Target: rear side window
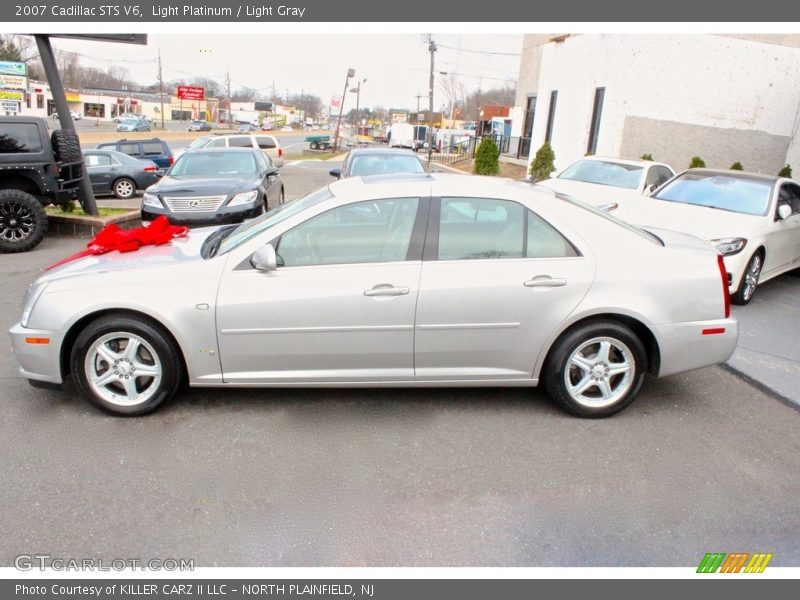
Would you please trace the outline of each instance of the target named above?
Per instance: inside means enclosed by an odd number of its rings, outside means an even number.
[[[272,138],[264,136],[260,136],[255,139],[260,149],[271,149],[276,147],[276,143]]]
[[[112,164],[112,161],[110,155],[104,154],[86,154],[85,157],[85,162],[88,167],[104,166],[108,166]]]
[[[6,124],[0,134],[0,153],[36,153],[42,151],[42,145],[37,126],[34,124],[18,123],[20,124]]]
[[[130,156],[138,157],[140,154],[139,145],[137,144],[123,143],[118,145],[118,151],[119,151]]]
[[[248,137],[230,137],[228,143],[229,147],[241,147],[248,148],[253,146],[252,140]]]
[[[142,145],[142,150],[145,156],[160,156],[167,153],[164,147],[161,143],[155,142],[143,142]]]

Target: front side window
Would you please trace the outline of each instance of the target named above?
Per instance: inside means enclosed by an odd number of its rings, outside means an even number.
[[[577,252],[569,241],[543,219],[517,202],[484,198],[443,198],[441,206],[438,247],[438,260],[494,259],[499,258],[544,258],[577,256]]]
[[[226,147],[226,140],[223,138],[215,138],[205,147],[212,148],[222,148]]]
[[[778,206],[787,205],[791,208],[793,214],[800,214],[800,186],[792,184],[783,184],[779,193]]]
[[[645,186],[649,188],[651,185],[660,186],[672,177],[673,174],[667,169],[661,166],[652,166],[649,171],[646,179]]]
[[[85,157],[85,162],[88,167],[109,166],[112,164],[111,156],[104,154],[87,154]]]
[[[359,202],[336,208],[314,217],[285,233],[280,239],[277,250],[283,266],[297,266],[405,261],[407,257],[419,202],[418,198],[400,198]]]
[[[42,146],[37,126],[34,124],[19,123],[19,124],[10,123],[5,125],[0,133],[0,153],[34,153],[42,151]]]

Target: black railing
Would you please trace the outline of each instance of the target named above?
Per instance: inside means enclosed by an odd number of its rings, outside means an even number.
[[[527,159],[530,153],[531,141],[531,137],[505,136],[499,134],[495,134],[491,137],[500,150],[501,155],[514,158],[523,159]]]
[[[438,148],[431,156],[431,162],[439,164],[456,164],[474,158],[476,145],[474,137],[466,140]]]

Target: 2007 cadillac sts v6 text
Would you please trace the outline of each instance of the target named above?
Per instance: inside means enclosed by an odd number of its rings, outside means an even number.
[[[646,374],[666,376],[722,362],[734,352],[738,324],[729,315],[728,285],[721,257],[710,245],[689,235],[630,226],[589,206],[527,183],[491,178],[422,174],[345,179],[242,224],[197,230],[171,244],[77,259],[47,272],[28,289],[20,321],[10,331],[22,375],[33,382],[61,383],[69,375],[93,404],[114,414],[145,414],[173,396],[184,381],[193,386],[534,386],[542,382],[553,399],[570,413],[584,417],[610,416],[627,406],[639,393]]]

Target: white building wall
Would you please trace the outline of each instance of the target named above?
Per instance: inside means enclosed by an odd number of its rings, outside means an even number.
[[[595,89],[604,86],[606,90],[596,155],[619,155],[624,145],[651,151],[657,160],[668,160],[656,155],[655,147],[663,148],[665,133],[670,131],[669,122],[697,126],[697,146],[692,153],[702,156],[710,167],[728,167],[734,160],[757,162],[758,156],[727,156],[725,148],[707,147],[718,131],[737,130],[743,134],[766,134],[754,142],[775,152],[782,143],[793,158],[800,153],[796,127],[800,102],[800,78],[796,75],[800,61],[800,49],[714,35],[579,35],[546,44],[543,49],[531,156],[544,141],[551,90],[559,90],[552,140],[559,169],[586,154]],[[687,156],[672,156],[676,168],[686,167],[692,154],[686,130],[680,130],[680,139],[672,140]],[[650,124],[657,124],[651,129],[660,136],[651,140],[652,150],[647,150],[648,139],[634,140],[636,135],[646,135]],[[629,117],[639,117],[636,131],[631,130]]]

